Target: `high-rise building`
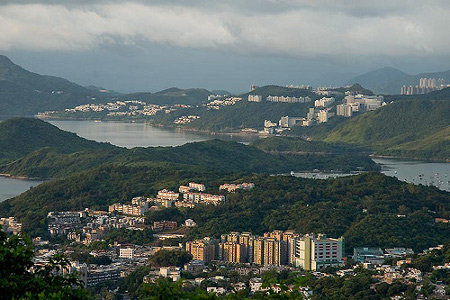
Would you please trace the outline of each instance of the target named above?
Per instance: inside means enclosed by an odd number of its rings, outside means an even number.
[[[286,242],[282,240],[278,240],[277,238],[267,237],[269,238],[264,238],[264,247],[263,251],[264,255],[263,262],[264,265],[274,265],[278,266],[286,263]]]
[[[261,265],[264,265],[264,238],[260,237],[255,237],[253,241],[253,263]]]
[[[241,263],[246,262],[246,249],[244,244],[242,244],[234,242],[226,242],[224,243],[219,243],[219,251],[218,258],[219,260],[228,262],[233,263]]]
[[[407,90],[407,95],[413,95],[414,93],[414,89],[412,85],[410,85]]]
[[[239,243],[244,245],[246,249],[246,257],[248,262],[253,262],[253,253],[254,249],[253,244],[254,238],[250,232],[242,232],[239,237]]]
[[[316,236],[314,233],[309,235],[306,235],[300,238],[295,239],[295,260],[295,264],[297,267],[301,267],[306,270],[317,270],[325,267],[342,265],[342,258],[344,250],[344,238],[342,237],[337,239],[333,238],[328,238],[324,235],[320,234]]]
[[[338,116],[351,117],[353,116],[353,110],[351,105],[345,104],[340,104],[342,105],[337,105],[337,111],[336,113]]]
[[[210,238],[205,238],[201,240],[196,240],[191,242],[187,242],[186,245],[186,251],[190,253],[193,257],[194,260],[198,260],[206,262],[208,262],[214,259],[215,259],[215,246],[213,242]]]

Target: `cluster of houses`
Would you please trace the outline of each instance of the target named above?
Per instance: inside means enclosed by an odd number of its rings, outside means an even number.
[[[76,212],[49,212],[47,216],[48,226],[49,233],[53,236],[60,235],[65,235],[69,241],[70,240],[88,245],[99,240],[113,228],[125,228],[131,230],[143,230],[145,227],[145,218],[141,216],[112,215],[104,211],[97,211],[86,209],[85,210]]]
[[[239,102],[243,99],[239,97],[232,97],[225,95],[211,95],[209,96],[208,97],[208,102],[206,105],[208,110],[209,109],[220,109],[221,107],[234,105]]]

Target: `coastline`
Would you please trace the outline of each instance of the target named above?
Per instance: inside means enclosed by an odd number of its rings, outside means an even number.
[[[43,181],[52,180],[50,179],[45,179],[37,177],[19,176],[17,176],[5,173],[0,173],[0,177],[14,179],[18,180],[31,181]]]

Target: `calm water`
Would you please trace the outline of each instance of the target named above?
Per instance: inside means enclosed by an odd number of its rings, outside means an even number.
[[[437,163],[413,161],[405,161],[389,159],[373,159],[374,161],[382,166],[382,173],[386,175],[396,177],[400,180],[416,184],[431,185],[435,186],[443,190],[450,191],[450,163]]]
[[[10,178],[0,177],[0,202],[18,195],[28,190],[31,186],[36,186],[43,182],[41,181],[19,180]]]
[[[232,140],[246,143],[258,138],[251,136],[243,136],[213,135],[190,132],[183,131],[179,129],[165,129],[153,127],[144,123],[110,122],[78,121],[48,121],[63,130],[73,132],[84,138],[101,142],[108,142],[118,146],[130,148],[138,146],[144,147],[153,146],[179,146],[191,142],[208,140],[216,138],[227,140]]]

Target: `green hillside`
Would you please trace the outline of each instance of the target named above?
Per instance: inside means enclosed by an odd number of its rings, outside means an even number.
[[[59,110],[76,106],[82,104],[105,101],[105,95],[97,91],[88,89],[73,83],[65,79],[51,76],[43,76],[26,70],[15,64],[5,56],[0,55],[0,115],[6,116],[19,115],[30,115],[49,110]]]
[[[182,89],[176,88],[174,87],[157,92],[153,93],[148,92],[144,92],[128,94],[120,96],[119,99],[128,100],[138,100],[153,104],[165,105],[184,104],[195,105],[200,104],[206,102],[208,97],[212,93],[205,89],[198,88]]]
[[[16,159],[44,147],[49,147],[58,152],[63,153],[71,153],[87,149],[91,150],[98,149],[115,149],[116,147],[106,143],[99,143],[82,138],[73,133],[63,131],[51,124],[41,120],[30,118],[13,118],[0,122],[0,161]]]
[[[327,142],[340,142],[360,145],[372,148],[378,154],[417,158],[432,158],[450,160],[450,101],[444,100],[405,100],[393,103],[379,109],[350,119],[333,129],[323,140]]]
[[[290,153],[288,152],[321,153],[326,153],[343,154],[347,153],[358,154],[369,152],[369,149],[349,144],[339,143],[328,143],[320,141],[308,141],[301,138],[277,136],[278,137],[269,137],[264,139],[260,139],[252,142],[251,145],[262,150],[270,152],[283,152]]]
[[[314,155],[303,156],[283,155],[272,155],[254,147],[234,142],[228,142],[216,140],[186,144],[178,147],[156,147],[125,149],[104,143],[99,143],[81,138],[72,133],[66,132],[42,120],[22,118],[14,118],[0,123],[0,168],[0,173],[37,178],[53,178],[65,176],[107,163],[114,163],[127,164],[153,162],[170,162],[180,164],[196,166],[202,166],[230,172],[250,172],[279,173],[302,170],[325,169],[338,169],[347,171],[362,168],[366,170],[376,170],[377,166],[368,156],[355,159],[351,157]]]

